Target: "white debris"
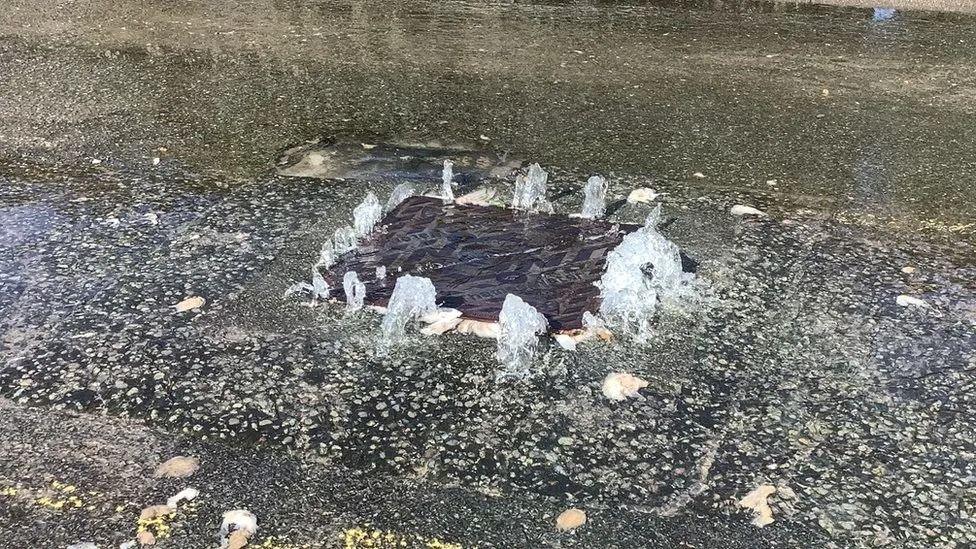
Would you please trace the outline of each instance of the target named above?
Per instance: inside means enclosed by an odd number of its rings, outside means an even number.
[[[546,331],[548,323],[543,315],[535,308],[513,294],[508,294],[505,299],[499,317],[499,332],[496,357],[502,367],[496,376],[500,379],[512,378],[523,379],[531,376],[529,367],[534,356],[540,335]]]
[[[80,542],[67,546],[67,549],[98,549],[98,547],[95,543],[87,542]]]
[[[425,335],[440,335],[456,328],[463,320],[459,318],[453,318],[451,319],[447,319],[436,321],[421,329],[421,333]]]
[[[571,351],[576,351],[576,340],[572,336],[565,334],[555,334],[553,337],[555,341],[559,344],[561,348]]]
[[[246,509],[239,509],[226,512],[222,515],[221,534],[225,536],[232,531],[241,530],[253,535],[257,530],[257,520],[255,515]]]
[[[386,276],[386,267],[381,265],[381,266],[376,267],[375,274],[376,279],[379,280],[385,280]]]
[[[639,340],[645,340],[650,336],[652,319],[659,301],[669,304],[677,304],[690,294],[693,275],[683,272],[678,247],[658,232],[656,226],[661,215],[660,204],[648,218],[647,225],[626,235],[618,246],[608,254],[606,270],[597,285],[601,290],[602,303],[599,312],[606,323],[614,329],[635,337]]]
[[[698,178],[703,178],[707,177],[701,172],[695,172],[694,174],[693,172],[693,177]]]
[[[606,179],[601,176],[596,175],[589,178],[584,187],[584,202],[582,208],[581,217],[591,219],[601,218],[604,214],[606,209],[606,194],[608,187],[608,183]]]
[[[245,541],[256,533],[258,527],[256,516],[246,509],[241,509],[224,512],[219,534],[222,549],[230,546],[232,542],[229,538],[235,537],[239,540],[241,537]]]
[[[387,213],[392,210],[405,200],[415,194],[415,190],[412,184],[408,183],[401,183],[393,189],[384,209]]]
[[[470,319],[462,319],[455,329],[459,334],[466,334],[475,335],[479,337],[494,339],[498,339],[500,332],[499,323],[495,322],[487,322]]]
[[[362,203],[355,207],[353,211],[355,237],[362,238],[370,234],[381,219],[383,210],[377,198],[374,193],[368,192]]]
[[[454,203],[454,197],[452,185],[453,175],[453,162],[449,160],[444,160],[443,164],[442,179],[442,197],[445,204]]]
[[[608,375],[603,382],[601,390],[605,397],[611,400],[618,401],[622,401],[638,395],[640,389],[648,386],[648,382],[642,379],[625,372],[616,372]]]
[[[420,316],[421,321],[429,324],[446,320],[451,320],[459,318],[462,314],[462,311],[452,308],[438,308],[434,310],[427,312]]]
[[[539,164],[531,164],[526,175],[519,174],[516,179],[512,207],[518,210],[547,212],[551,210],[551,204],[547,201],[546,196],[548,173],[543,170]]]
[[[913,274],[916,272],[916,268],[915,268],[911,266],[906,266],[901,269],[901,273],[908,274]]]
[[[343,286],[347,305],[346,308],[349,311],[355,311],[362,308],[364,304],[365,294],[365,285],[359,279],[356,271],[347,271],[343,278]]]
[[[740,500],[739,505],[746,508],[752,509],[755,515],[752,524],[758,527],[762,527],[773,522],[772,510],[768,502],[768,498],[777,491],[776,487],[771,485],[760,485]]]
[[[205,299],[199,296],[192,296],[181,301],[174,306],[177,313],[178,312],[184,312],[202,307],[206,303]]]
[[[436,310],[436,291],[430,279],[408,275],[403,275],[397,279],[387,307],[386,313],[382,322],[382,337],[379,350],[383,355],[394,346],[399,344],[405,338],[405,327],[410,320],[419,318]]]
[[[160,164],[161,160],[159,157],[156,157],[152,158],[152,164],[153,166],[157,166]]]
[[[477,205],[486,206],[491,205],[495,198],[497,193],[495,189],[482,187],[460,197],[455,200],[455,203],[463,205]]]
[[[926,307],[927,303],[921,299],[913,296],[903,294],[896,297],[896,301],[897,305],[904,307],[912,306],[921,307]]]
[[[175,508],[183,501],[191,501],[199,495],[199,491],[193,488],[186,488],[168,499],[166,505],[169,507]]]
[[[649,203],[654,201],[660,195],[650,188],[643,187],[632,190],[627,197],[627,202],[632,204],[637,203]]]
[[[742,205],[734,205],[730,210],[730,214],[736,216],[744,216],[748,215],[765,216],[765,212],[762,211],[750,206]]]

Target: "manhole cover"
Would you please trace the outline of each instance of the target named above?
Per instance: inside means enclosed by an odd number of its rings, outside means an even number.
[[[620,243],[624,235],[639,228],[635,225],[622,225],[596,220],[530,213],[499,207],[445,204],[438,198],[421,196],[408,198],[384,217],[377,229],[354,251],[342,257],[323,275],[332,287],[341,287],[343,274],[353,270],[366,285],[366,304],[386,306],[398,276],[410,274],[429,278],[436,287],[438,305],[459,309],[464,317],[484,321],[496,321],[506,295],[510,293],[520,297],[545,315],[553,331],[582,328],[582,313],[599,311],[599,289],[594,285],[603,273],[607,254]],[[385,267],[386,279],[377,279],[377,267]],[[690,260],[682,257],[685,270],[693,270]]]

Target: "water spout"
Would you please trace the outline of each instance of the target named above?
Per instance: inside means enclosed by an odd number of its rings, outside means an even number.
[[[311,291],[313,299],[320,299],[325,300],[329,298],[330,293],[330,289],[328,284],[317,268],[313,266],[312,271],[312,278]]]
[[[403,275],[397,279],[381,326],[382,332],[379,348],[379,353],[384,356],[395,346],[401,343],[405,338],[405,329],[408,322],[436,309],[436,291],[430,279],[408,275]]]
[[[581,217],[592,219],[600,218],[604,215],[606,207],[606,194],[608,187],[608,183],[606,179],[601,176],[592,176],[588,180],[584,188],[584,201],[582,209]]]
[[[392,210],[405,200],[415,194],[415,189],[411,183],[401,183],[394,188],[385,206],[385,211],[388,212]]]
[[[357,246],[356,230],[352,227],[347,225],[336,229],[333,236],[332,243],[332,251],[335,257],[354,250]]]
[[[284,293],[285,298],[289,297],[294,294],[300,292],[307,292],[311,295],[313,302],[320,300],[327,300],[330,294],[330,289],[327,283],[318,270],[317,265],[312,268],[312,283],[300,282],[293,284],[286,289]]]
[[[370,234],[382,216],[382,208],[377,198],[374,193],[368,192],[362,203],[355,207],[353,211],[354,227],[356,238],[362,238]]]
[[[660,206],[658,206],[643,227],[625,236],[623,240],[608,256],[606,270],[598,284],[601,289],[601,315],[609,325],[617,331],[643,341],[650,336],[652,319],[659,302],[673,304],[690,295],[690,285],[693,275],[683,272],[678,247],[658,232],[657,225],[660,219]]]
[[[338,255],[335,250],[334,242],[330,239],[323,244],[320,250],[319,258],[313,269],[322,268],[329,269],[335,262]]]
[[[347,304],[346,309],[349,311],[356,311],[363,307],[365,296],[365,285],[359,279],[356,271],[350,271],[345,273],[343,280],[343,286]]]
[[[530,166],[526,175],[519,174],[516,179],[512,208],[528,211],[551,211],[551,205],[546,198],[546,189],[548,173],[543,170],[539,164],[535,163]]]
[[[453,162],[449,160],[444,160],[443,164],[442,181],[442,195],[445,204],[453,203],[455,199],[452,186],[453,174]]]
[[[509,293],[505,298],[499,317],[499,333],[496,356],[501,367],[496,375],[497,379],[524,379],[530,376],[530,366],[538,344],[539,336],[545,332],[548,324],[544,316],[518,296]]]

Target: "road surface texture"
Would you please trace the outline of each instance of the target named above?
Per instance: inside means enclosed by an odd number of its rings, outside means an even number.
[[[415,2],[9,0],[0,20],[0,547],[65,547],[82,541],[113,548],[136,538],[140,510],[191,486],[201,494],[151,529],[160,548],[216,547],[222,512],[243,507],[258,516],[250,547],[965,547],[976,543],[976,260],[976,20],[966,15],[748,2],[683,4]],[[387,357],[376,352],[379,317],[283,295],[288,285],[307,280],[319,248],[370,190],[385,201],[397,180],[368,176],[321,178],[281,174],[275,165],[287,149],[321,137],[371,146],[458,147],[545,166],[557,216],[578,212],[587,176],[607,175],[613,221],[641,222],[651,205],[620,203],[635,187],[653,187],[664,210],[663,233],[699,262],[694,303],[659,316],[650,342],[586,342],[574,354],[545,343],[528,382],[495,382],[494,342],[470,336],[412,337]],[[637,399],[613,403],[600,392],[605,375],[622,370],[650,382]],[[177,454],[200,457],[200,470],[186,479],[154,478],[154,467]],[[739,500],[763,485],[775,490],[768,500],[773,522],[759,528]],[[588,522],[572,531],[556,531],[554,517],[571,506],[586,511]],[[490,181],[501,196],[511,196],[513,176]],[[763,216],[730,216],[734,204],[758,208]],[[176,304],[199,295],[203,306],[180,312]]]

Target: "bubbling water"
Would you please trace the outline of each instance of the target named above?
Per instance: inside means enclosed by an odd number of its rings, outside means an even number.
[[[508,294],[505,299],[499,317],[499,332],[496,356],[500,365],[500,369],[496,376],[499,380],[510,379],[524,379],[531,376],[530,366],[535,354],[540,335],[546,331],[548,323],[543,315],[534,307],[513,294]]]
[[[387,307],[387,310],[381,325],[381,338],[378,352],[382,355],[388,354],[391,349],[404,341],[406,336],[405,328],[408,322],[436,310],[436,291],[433,284],[429,278],[404,275],[397,279]]]
[[[676,304],[691,294],[691,285],[694,275],[683,272],[678,247],[658,232],[657,225],[661,214],[659,205],[643,227],[625,236],[622,242],[608,254],[606,270],[598,284],[601,290],[600,314],[610,327],[639,341],[644,341],[650,336],[653,317],[660,302],[666,305]]]
[[[606,179],[601,176],[591,176],[584,187],[584,201],[581,214],[583,218],[595,219],[603,216],[606,209],[606,194],[608,187],[608,183]]]

